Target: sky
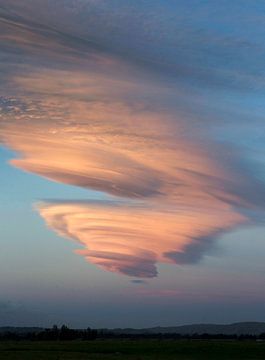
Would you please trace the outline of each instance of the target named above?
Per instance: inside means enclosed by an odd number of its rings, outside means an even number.
[[[74,327],[134,327],[163,326],[210,322],[265,321],[265,268],[264,264],[265,244],[265,192],[264,59],[265,53],[264,2],[256,0],[175,0],[0,0],[0,244],[0,326],[48,326],[64,324]]]

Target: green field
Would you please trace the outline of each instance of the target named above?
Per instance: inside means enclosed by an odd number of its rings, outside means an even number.
[[[265,359],[265,342],[243,341],[198,341],[180,340],[176,341],[170,340],[139,340],[135,341],[129,340],[96,340],[98,341],[49,342],[0,342],[0,359],[15,360],[82,360],[90,359],[93,360],[111,360],[115,359],[120,360],[158,360],[162,359],[169,360],[177,359],[184,360],[208,360],[222,359],[227,360],[258,360]]]

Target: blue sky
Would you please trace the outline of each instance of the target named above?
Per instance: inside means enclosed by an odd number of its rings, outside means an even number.
[[[264,218],[265,212],[264,155],[264,15],[264,3],[260,1],[186,1],[56,0],[0,0],[1,81],[0,98],[0,167],[1,171],[0,234],[1,247],[0,258],[0,325],[48,325],[65,323],[78,327],[151,326],[203,322],[264,321]]]

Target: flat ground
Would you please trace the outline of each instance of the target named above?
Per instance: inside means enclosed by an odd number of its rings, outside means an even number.
[[[96,340],[96,341],[46,342],[0,342],[0,359],[9,360],[115,360],[179,360],[261,360],[265,360],[265,342],[245,341],[207,341],[195,340],[191,341],[187,340],[118,340]]]

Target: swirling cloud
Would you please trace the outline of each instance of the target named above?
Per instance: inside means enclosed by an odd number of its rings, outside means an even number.
[[[93,203],[63,202],[61,203],[39,204],[39,210],[49,226],[63,236],[68,238],[77,240],[84,248],[75,252],[84,256],[88,261],[108,270],[136,277],[155,277],[157,273],[156,263],[161,262],[183,264],[197,261],[210,245],[209,240],[205,241],[205,237],[211,233],[213,242],[217,229],[227,230],[246,221],[244,217],[225,209],[209,209],[204,212],[190,208],[184,209],[178,209],[177,204],[156,204],[148,203],[127,205],[122,203]]]
[[[248,221],[246,217],[236,210],[234,204],[244,205],[246,201],[235,192],[239,182],[235,180],[233,192],[233,176],[218,159],[218,155],[214,148],[209,156],[207,146],[189,140],[187,135],[183,138],[183,123],[174,121],[164,113],[160,114],[142,110],[135,111],[119,104],[110,105],[94,103],[77,102],[71,102],[71,110],[66,108],[64,116],[56,120],[36,120],[34,124],[29,119],[11,122],[3,127],[4,142],[21,154],[23,158],[10,161],[13,165],[55,181],[90,188],[128,199],[122,203],[98,204],[66,202],[39,205],[40,212],[49,226],[64,236],[74,239],[81,243],[85,248],[77,252],[89,261],[109,270],[137,277],[153,277],[157,275],[156,262],[187,263],[197,261],[211,245],[216,235]],[[44,114],[51,118],[55,116],[46,103]]]
[[[164,113],[160,114],[142,110],[134,111],[117,103],[112,105],[77,102],[71,101],[71,107],[60,120],[37,120],[33,125],[31,120],[25,120],[20,124],[16,121],[4,127],[5,142],[14,149],[23,155],[22,159],[12,160],[12,164],[26,170],[59,182],[90,188],[128,199],[121,203],[113,201],[109,203],[69,202],[41,204],[38,209],[48,225],[62,236],[77,240],[85,248],[77,252],[91,262],[108,270],[136,277],[153,277],[157,275],[156,262],[168,262],[180,264],[197,262],[212,244],[216,236],[248,221],[247,217],[236,210],[234,204],[245,206],[246,200],[236,194],[240,181],[233,180],[233,173],[226,170],[214,148],[210,156],[207,146],[195,142],[195,139],[183,138],[183,123],[174,121]],[[44,115],[55,116],[46,104]]]
[[[185,264],[198,262],[220,235],[235,228],[255,221],[255,213],[264,212],[265,187],[263,183],[254,176],[243,161],[238,148],[218,143],[208,130],[209,118],[196,125],[197,109],[203,105],[188,85],[192,78],[196,83],[205,71],[195,66],[193,70],[185,68],[185,61],[175,62],[173,67],[156,56],[153,63],[149,58],[154,53],[143,51],[144,59],[117,51],[114,45],[110,50],[93,32],[90,40],[68,34],[66,25],[60,29],[30,21],[4,9],[2,16],[3,30],[1,37],[7,57],[13,65],[18,61],[13,47],[25,61],[14,70],[12,66],[5,64],[9,71],[3,77],[7,94],[15,88],[16,98],[4,94],[0,100],[2,112],[0,126],[2,143],[16,151],[19,156],[10,162],[23,170],[45,177],[50,180],[96,190],[117,197],[109,202],[49,202],[39,204],[38,209],[49,226],[61,235],[74,240],[84,247],[77,252],[93,263],[107,270],[141,278],[157,277],[157,263]],[[205,83],[219,79],[224,70],[214,73],[211,65]],[[176,82],[165,81],[171,70]],[[18,27],[22,30],[18,35],[15,31]],[[18,6],[17,1],[12,1],[12,6]],[[148,63],[152,70],[145,68]],[[186,88],[182,86],[186,78]]]

